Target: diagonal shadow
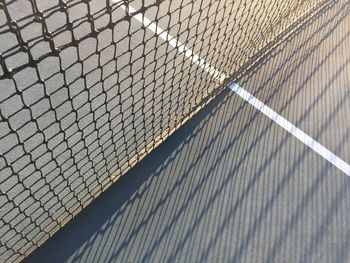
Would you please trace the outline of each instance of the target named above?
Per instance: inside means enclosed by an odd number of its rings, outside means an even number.
[[[222,261],[229,262],[248,261],[247,252],[284,193],[295,176],[295,173],[312,154],[307,148],[303,148],[294,157],[283,174],[274,175],[270,165],[278,167],[283,150],[290,145],[290,137],[286,134],[280,135],[267,155],[250,170],[244,165],[263,147],[267,136],[274,132],[274,124],[263,118],[225,90],[218,97],[144,160],[119,181],[32,255],[26,262],[42,262],[55,250],[54,262],[72,261],[77,262],[118,262],[122,259],[138,262],[172,262],[181,257],[193,262],[215,262],[211,255],[217,246],[231,240],[225,232],[230,224],[241,221],[235,217],[247,210],[246,201],[264,180],[264,174],[269,174],[276,179],[273,190],[249,219],[249,228],[236,230],[238,239],[233,252],[222,255]],[[288,57],[284,62],[290,68],[287,74],[283,74],[283,68],[276,68],[269,62],[284,52],[285,44],[246,75],[267,71],[268,76],[262,84],[258,80],[252,85],[258,87],[253,93],[263,97],[268,104],[279,98],[281,89],[309,59],[331,34],[347,17],[334,15],[333,10],[316,18],[316,22],[320,23],[314,34],[289,50]],[[323,163],[315,169],[319,175],[312,177],[305,192],[301,192],[294,209],[280,225],[275,236],[266,234],[266,239],[269,244],[264,256],[264,262],[273,262],[299,224],[315,195],[327,180],[328,174],[335,168]],[[343,204],[342,199],[347,193],[347,182],[335,190],[335,195],[330,200],[319,227],[310,236],[310,241],[305,247],[302,255],[311,254],[304,260],[301,256],[299,261],[307,261],[313,256],[320,243],[324,242],[324,231],[333,221],[332,215],[338,212]],[[322,58],[303,79],[280,110],[285,110],[293,103],[313,76],[319,74],[319,70],[343,45],[350,36],[347,31],[327,54],[322,54]],[[338,67],[325,85],[320,85],[320,92],[311,102],[308,109],[299,116],[297,126],[310,116],[316,105],[320,103],[339,76],[346,73],[350,63],[348,59]],[[346,93],[327,114],[314,137],[320,139],[333,119],[344,107],[349,99],[350,94]],[[344,148],[349,140],[349,130],[344,135],[334,147],[337,152]],[[267,92],[263,89],[273,78],[279,78],[278,85]],[[202,228],[210,222],[210,214],[218,224],[213,230]],[[321,36],[317,44],[305,50],[299,51],[307,46],[311,38]],[[227,192],[233,199],[226,203],[220,204],[221,196]],[[337,6],[338,15],[348,8],[349,3]],[[338,254],[340,261],[346,257],[344,249],[340,246]],[[198,241],[200,249],[191,244],[196,236],[203,237]],[[230,187],[240,190],[238,194],[230,193]],[[223,163],[228,167],[226,172],[221,174]],[[205,239],[206,231],[210,232],[210,240]],[[244,178],[243,174],[251,174],[248,178]],[[307,24],[304,29],[311,25]],[[302,53],[301,57],[296,55]]]

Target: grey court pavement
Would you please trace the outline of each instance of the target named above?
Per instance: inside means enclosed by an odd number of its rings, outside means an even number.
[[[25,262],[122,262],[349,262],[350,258],[350,178],[307,146],[231,91],[227,89],[174,134],[29,257]],[[334,1],[278,46],[253,68],[238,80],[238,84],[295,125],[346,162],[350,162],[349,150],[350,140],[349,98],[350,94],[350,26],[349,1]]]
[[[2,118],[0,124],[0,191],[5,194],[0,195],[0,236],[4,246],[0,246],[0,261],[18,251],[21,253],[39,241],[42,236],[71,216],[71,211],[80,206],[82,199],[91,197],[104,181],[117,176],[114,172],[118,165],[129,164],[129,159],[162,134],[168,132],[164,127],[174,128],[195,104],[218,88],[218,81],[209,76],[206,71],[158,37],[132,15],[128,17],[120,1],[114,1],[111,13],[107,12],[106,1],[54,1],[32,1],[11,0],[6,2],[7,15],[2,4],[0,11],[0,52],[8,67],[13,70],[13,78],[2,78],[0,84],[0,109]],[[157,20],[157,24],[184,43],[208,62],[226,75],[236,69],[272,39],[285,25],[281,20],[285,20],[287,24],[296,19],[289,12],[301,17],[298,6],[303,10],[309,10],[300,1],[292,1],[289,6],[285,1],[227,1],[137,1],[129,1],[135,10],[144,6],[155,5],[145,11],[145,16],[151,20]],[[23,43],[17,39],[13,31],[21,33],[21,38],[27,43],[34,58],[40,58],[34,63],[30,63]],[[59,56],[52,56],[50,45],[44,38],[42,20],[47,30],[46,36],[60,49]],[[43,19],[33,9],[34,2],[42,13]],[[99,31],[97,35],[91,34],[92,23]],[[114,27],[108,27],[110,20],[120,22]],[[72,45],[72,30],[75,37],[81,39]],[[72,23],[71,29],[67,29],[67,16]],[[9,27],[7,20],[15,21]],[[305,5],[318,2],[309,0]],[[4,69],[1,65],[0,76]]]

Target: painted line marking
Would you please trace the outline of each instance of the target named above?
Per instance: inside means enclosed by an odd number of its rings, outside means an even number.
[[[166,30],[164,30],[158,26],[155,22],[153,22],[146,17],[143,13],[135,14],[137,10],[133,8],[130,4],[126,6],[125,1],[113,0],[114,3],[124,3],[124,4],[119,7],[125,11],[135,19],[141,23],[146,28],[157,35],[158,37],[162,39],[174,48],[178,50],[178,52],[184,54],[185,57],[189,58],[192,62],[196,64],[205,71],[217,79],[222,82],[226,79],[226,75],[222,73],[214,67],[208,63],[197,54],[196,54],[177,39],[169,34]]]
[[[296,138],[332,164],[349,176],[350,176],[350,165],[319,143],[276,112],[235,83],[233,83],[228,87],[247,102],[269,118]]]
[[[235,83],[233,83],[228,86],[232,91],[281,127],[311,149],[316,153],[321,156],[347,175],[350,176],[350,165],[301,130],[251,94]],[[135,14],[137,11],[128,4],[126,6],[125,1],[115,0],[111,0],[116,3],[124,3],[120,7],[135,19],[145,26],[144,27],[155,33],[160,38],[167,42],[171,46],[178,50],[178,52],[183,54],[183,55],[191,60],[209,74],[218,79],[222,83],[227,76],[208,63],[197,54],[196,54],[182,43],[172,36],[168,32],[157,26],[158,25],[145,17],[143,13]]]

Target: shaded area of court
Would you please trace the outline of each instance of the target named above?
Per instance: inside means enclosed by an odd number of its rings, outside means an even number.
[[[226,0],[129,1],[73,0],[62,1],[36,0],[8,0],[0,2],[0,231],[0,261],[11,262],[21,260],[33,251],[92,201],[171,134],[221,90],[224,77],[250,65],[252,57],[258,56],[263,48],[293,24],[322,6],[329,0],[276,0],[272,1]],[[214,68],[222,73],[218,79],[208,68]],[[161,37],[159,27],[164,28],[166,37]],[[170,34],[176,38],[169,41]]]
[[[234,94],[226,90],[95,201],[25,261],[30,262],[46,262],[48,257],[53,262],[289,262],[348,262],[350,255],[348,248],[350,244],[350,183],[349,178]],[[307,22],[238,81],[240,85],[343,159],[349,163],[350,130],[349,113],[350,29],[349,1],[334,1]]]

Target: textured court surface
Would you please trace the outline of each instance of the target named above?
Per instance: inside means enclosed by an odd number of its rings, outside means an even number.
[[[69,262],[349,262],[350,258],[350,178],[289,134],[233,93],[228,90],[223,92],[210,104],[114,185],[76,218],[26,260],[32,262]],[[350,97],[350,1],[334,1],[330,5],[303,26],[279,46],[251,71],[242,77],[237,83],[344,160],[349,163],[350,133],[349,101]]]
[[[272,41],[280,38],[295,23],[322,6],[327,0],[277,0],[271,1],[249,0],[182,0],[172,1],[136,0],[132,1],[106,0],[7,0],[0,2],[0,214],[0,261],[12,262],[24,258],[88,205],[92,201],[178,128],[199,109],[223,89],[223,79],[246,68]]]

